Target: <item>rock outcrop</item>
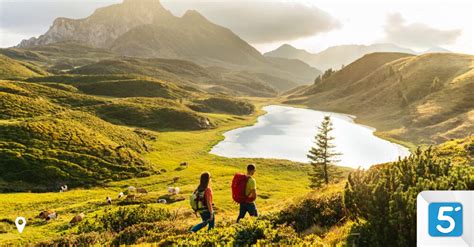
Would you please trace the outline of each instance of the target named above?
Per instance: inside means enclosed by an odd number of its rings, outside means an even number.
[[[67,41],[76,41],[89,46],[99,48],[109,48],[118,37],[138,26],[148,24],[160,22],[165,22],[171,19],[176,18],[170,12],[163,8],[158,0],[126,0],[121,4],[117,4],[97,9],[92,15],[86,18],[82,19],[57,18],[47,32],[37,38],[34,37],[23,41],[17,46],[23,48]]]

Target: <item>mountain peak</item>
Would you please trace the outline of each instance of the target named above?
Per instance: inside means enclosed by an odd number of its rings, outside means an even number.
[[[282,45],[277,49],[286,48],[292,48],[296,49],[296,48],[289,44],[286,43]]]
[[[299,49],[289,44],[285,43],[276,49],[272,51],[266,53],[263,55],[270,57],[279,57],[293,59],[299,59],[303,61],[304,61],[304,58],[312,54],[303,49]]]
[[[293,51],[298,50],[302,50],[300,49],[299,49],[287,43],[283,44],[276,49],[275,50]]]
[[[451,53],[451,51],[441,47],[437,46],[433,47],[431,47],[431,48],[421,53],[427,54],[425,53]]]
[[[159,0],[123,0],[123,1],[121,5],[123,6],[130,7],[145,6],[152,7],[152,10],[157,7],[164,9],[163,8]]]
[[[160,1],[158,0],[124,0],[123,3],[124,4],[135,4],[152,3],[160,3]]]
[[[197,11],[195,10],[187,10],[183,16],[181,17],[184,19],[191,20],[195,20],[195,21],[199,20],[204,21],[209,21],[204,16]]]
[[[138,26],[154,23],[174,17],[170,12],[163,8],[159,0],[125,0],[121,3],[112,5],[96,9],[88,18],[80,19],[57,18],[46,33],[37,38],[32,38],[28,40],[23,40],[17,47],[28,47],[48,44],[66,41],[74,41],[82,43],[88,46],[100,48],[107,48],[121,35]],[[89,31],[94,29],[94,33]]]

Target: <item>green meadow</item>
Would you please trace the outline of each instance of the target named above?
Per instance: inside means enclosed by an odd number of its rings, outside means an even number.
[[[309,165],[282,160],[260,159],[232,159],[209,154],[210,148],[224,138],[222,134],[229,130],[244,126],[253,124],[263,112],[261,108],[264,102],[257,102],[257,110],[253,115],[242,116],[219,114],[205,114],[220,127],[214,129],[194,131],[154,131],[157,139],[149,142],[152,150],[144,156],[160,174],[139,178],[135,178],[114,182],[107,183],[102,186],[85,189],[75,189],[62,193],[57,192],[41,193],[10,193],[0,194],[0,214],[1,226],[6,233],[2,234],[0,245],[11,243],[26,243],[46,240],[76,231],[75,227],[69,227],[68,222],[77,214],[83,212],[89,220],[102,212],[104,208],[112,208],[127,204],[147,204],[153,207],[162,207],[182,213],[189,214],[193,211],[189,207],[188,197],[198,184],[200,173],[208,170],[212,176],[211,184],[214,191],[215,204],[217,209],[217,221],[231,221],[236,217],[238,210],[238,205],[232,201],[230,188],[230,184],[233,176],[236,172],[244,172],[245,166],[249,163],[257,164],[258,208],[264,214],[276,211],[282,208],[295,198],[310,192],[307,174]],[[128,186],[144,188],[150,193],[138,197],[132,201],[116,198],[119,192],[126,191]],[[181,191],[177,199],[183,200],[164,205],[156,203],[159,198],[166,198],[168,194],[167,190],[168,186],[179,187]],[[47,223],[42,220],[34,218],[43,210],[55,210],[59,215],[59,219]],[[14,221],[17,216],[23,216],[29,220],[23,233],[19,234],[14,226],[5,222]],[[105,199],[108,195],[114,200],[111,206],[107,205]],[[189,218],[189,226],[200,221],[198,218]],[[179,165],[183,162],[188,162],[188,167],[184,168]],[[173,183],[174,177],[179,177],[177,182]],[[347,173],[350,169],[343,169]]]

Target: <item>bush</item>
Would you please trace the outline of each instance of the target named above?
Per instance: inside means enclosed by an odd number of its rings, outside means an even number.
[[[160,241],[158,245],[175,246],[248,246],[256,244],[262,246],[276,245],[289,246],[299,245],[312,246],[316,246],[321,245],[320,240],[317,236],[312,235],[302,238],[290,227],[288,226],[275,225],[268,220],[259,219],[254,221],[248,221],[244,220],[240,223],[225,227],[221,227],[214,229],[210,232],[200,231],[194,234],[183,234],[169,237]],[[147,241],[152,242],[157,240],[152,238]]]
[[[109,231],[118,233],[130,226],[135,225],[141,223],[152,222],[156,222],[166,220],[170,218],[171,214],[168,210],[160,208],[157,209],[149,207],[144,204],[137,207],[121,207],[117,210],[111,211],[108,209],[104,209],[104,214],[96,219],[94,223],[87,220],[79,226],[79,232],[105,231]]]
[[[193,102],[195,103],[188,106],[195,111],[206,112],[220,112],[232,114],[237,115],[245,115],[252,114],[255,110],[255,106],[251,103],[239,100],[233,99],[213,97],[202,100],[197,100]]]
[[[56,246],[84,246],[101,245],[105,245],[106,242],[109,237],[107,235],[94,232],[90,232],[92,233],[87,233],[76,235],[70,235],[66,236],[50,241],[45,241],[37,244],[37,246],[44,247],[49,246],[47,247]]]
[[[297,232],[302,232],[314,226],[318,226],[328,228],[335,225],[344,219],[346,215],[346,211],[344,205],[343,196],[341,192],[331,193],[326,193],[318,191],[311,193],[279,212],[276,221],[279,224],[287,224],[293,226]],[[321,195],[320,193],[325,193]]]
[[[426,190],[474,190],[474,167],[467,165],[452,165],[450,159],[433,158],[437,155],[431,149],[423,150],[418,150],[407,158],[393,163],[372,168],[367,171],[358,170],[350,175],[345,190],[345,204],[352,217],[363,219],[367,223],[356,225],[361,233],[361,241],[372,246],[409,246],[416,243],[416,199],[419,192]]]
[[[158,242],[158,241],[177,234],[182,234],[183,232],[175,228],[173,224],[169,221],[165,221],[165,222],[145,223],[136,224],[126,228],[115,237],[112,242],[112,245],[116,246],[126,244],[135,244],[148,241],[153,242]]]

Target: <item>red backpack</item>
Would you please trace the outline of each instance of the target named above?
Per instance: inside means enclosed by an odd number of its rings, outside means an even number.
[[[249,177],[244,174],[238,173],[234,175],[232,182],[232,196],[234,201],[238,203],[243,203],[247,202],[248,199],[246,195],[245,196],[246,185],[248,181]]]

